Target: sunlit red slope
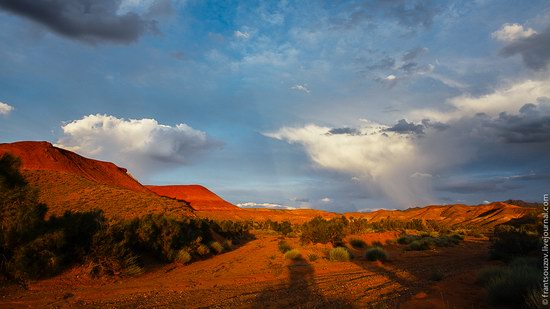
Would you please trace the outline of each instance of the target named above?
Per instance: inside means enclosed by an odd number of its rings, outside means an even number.
[[[458,204],[456,205],[441,205],[420,207],[403,210],[380,210],[368,213],[348,213],[347,216],[362,217],[374,221],[378,221],[388,218],[406,221],[414,219],[434,220],[446,225],[451,226],[455,225],[462,226],[473,226],[490,228],[513,219],[524,216],[535,209],[531,208],[521,207],[500,202],[490,203],[492,204],[471,206]]]
[[[128,174],[126,169],[117,166],[113,163],[89,159],[67,150],[56,147],[47,142],[29,142],[20,142],[0,144],[0,153],[9,152],[21,158],[22,162],[22,169],[29,170],[43,170],[61,172],[76,175],[101,184],[117,186],[127,188],[136,191],[147,192],[148,190]]]
[[[226,201],[208,189],[200,185],[168,185],[166,186],[145,186],[150,190],[158,194],[158,195],[188,202],[193,209],[199,211],[240,211],[240,208]]]
[[[130,218],[142,216],[149,213],[168,214],[176,216],[195,216],[192,210],[185,202],[159,196],[143,186],[129,175],[125,169],[119,167],[112,163],[89,159],[69,151],[55,147],[48,142],[18,142],[7,144],[0,144],[0,154],[9,153],[20,158],[22,162],[22,172],[29,184],[39,190],[39,200],[47,205],[49,210],[48,215],[59,215],[68,210],[77,211],[88,211],[94,209],[102,209],[108,218]]]

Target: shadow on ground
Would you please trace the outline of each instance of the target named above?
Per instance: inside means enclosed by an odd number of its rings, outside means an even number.
[[[256,298],[253,307],[256,308],[354,308],[349,302],[343,299],[324,297],[315,282],[314,275],[314,269],[308,262],[302,259],[302,260],[293,261],[288,267],[289,279],[287,283],[271,286],[263,290]]]

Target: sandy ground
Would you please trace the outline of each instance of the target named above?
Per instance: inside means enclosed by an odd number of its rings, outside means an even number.
[[[149,265],[145,274],[134,278],[116,278],[90,279],[81,268],[74,268],[54,278],[31,282],[26,289],[4,281],[0,283],[0,308],[40,307],[94,307],[98,308],[129,307],[161,307],[266,308],[357,308],[373,307],[380,308],[484,308],[484,292],[474,283],[477,271],[491,263],[488,259],[488,242],[468,238],[456,247],[419,252],[404,251],[398,246],[387,247],[391,260],[385,263],[367,261],[360,257],[361,252],[354,250],[355,258],[349,262],[331,262],[325,258],[329,245],[300,245],[298,239],[287,239],[288,243],[302,252],[304,260],[288,262],[276,247],[281,237],[260,232],[255,239],[229,252],[187,265]],[[361,235],[367,242],[391,240],[395,235],[391,233]],[[445,274],[443,280],[436,282],[430,280],[435,269]],[[319,258],[310,262],[309,255],[315,255]]]

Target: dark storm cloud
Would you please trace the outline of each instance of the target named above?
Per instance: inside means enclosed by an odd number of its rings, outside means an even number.
[[[72,1],[58,0],[43,1],[37,0],[0,0],[0,8],[14,14],[22,16],[47,27],[52,31],[66,37],[92,43],[106,42],[121,43],[129,43],[135,41],[146,32],[157,33],[156,22],[152,20],[147,20],[137,14],[129,12],[121,15],[117,14],[121,1],[113,0],[76,0]]]
[[[503,142],[510,143],[546,143],[550,142],[550,115],[544,113],[540,109],[544,108],[547,104],[541,104],[542,107],[540,108],[533,104],[526,104],[520,109],[520,113],[516,115],[510,115],[506,113],[501,113],[498,118],[484,125],[495,130],[496,134]]]
[[[441,131],[446,129],[449,128],[449,125],[442,123],[443,122],[432,121],[429,119],[423,119],[422,121],[422,125],[426,128],[432,128],[438,131]]]
[[[442,180],[435,188],[440,191],[466,194],[475,193],[505,192],[509,190],[518,189],[522,188],[526,185],[525,182],[531,182],[546,181],[550,178],[550,174],[544,173],[540,174],[516,175],[507,177],[497,177],[486,179],[475,179],[456,181]]]
[[[391,127],[384,130],[387,131],[394,132],[402,134],[420,134],[418,135],[424,134],[424,126],[420,124],[415,124],[412,122],[406,122],[408,121],[404,119],[400,119],[398,123]]]
[[[436,185],[436,190],[446,192],[458,193],[462,194],[483,193],[505,192],[511,190],[521,188],[521,186],[511,183],[507,183],[505,179],[491,179],[493,180],[474,181],[470,180],[462,182],[458,182],[442,183]]]
[[[346,128],[334,128],[332,129],[327,133],[336,135],[337,134],[344,134],[355,135],[359,133],[357,129],[345,127]]]
[[[526,38],[522,38],[514,41],[502,49],[502,55],[506,56],[510,56],[518,54],[522,57],[523,61],[527,67],[536,70],[540,70],[545,69],[550,61],[550,26],[541,32],[530,36]]]

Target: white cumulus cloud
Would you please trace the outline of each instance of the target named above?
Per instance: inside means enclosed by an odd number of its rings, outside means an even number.
[[[183,123],[173,126],[160,124],[154,119],[125,119],[107,115],[96,114],[86,116],[81,119],[67,123],[62,126],[63,135],[58,139],[56,146],[71,150],[83,155],[114,162],[119,165],[129,168],[131,172],[138,174],[147,174],[163,167],[186,164],[198,154],[219,144],[208,137],[206,133],[192,128]]]
[[[306,93],[310,93],[310,91],[307,87],[307,85],[298,84],[291,87],[292,91],[293,90],[301,91]]]
[[[5,103],[1,102],[0,103],[0,114],[3,115],[7,115],[14,109],[13,106],[11,106]]]
[[[492,37],[497,40],[508,43],[516,41],[519,39],[527,38],[537,33],[534,29],[530,28],[524,28],[522,25],[515,23],[514,24],[506,23],[499,30],[492,33]]]
[[[344,127],[334,128],[312,124],[295,127],[283,127],[273,132],[263,133],[269,137],[302,146],[306,154],[316,166],[348,175],[352,180],[364,184],[366,189],[375,194],[381,193],[403,207],[407,207],[437,202],[434,198],[434,189],[441,190],[434,184],[442,179],[431,175],[440,175],[457,167],[475,162],[489,162],[496,165],[504,153],[512,160],[524,161],[540,154],[541,149],[550,146],[550,79],[544,80],[525,80],[480,96],[458,96],[449,101],[452,108],[446,111],[416,110],[407,116],[413,121],[402,119],[393,126],[371,122],[364,120],[359,128]],[[511,153],[505,150],[517,147],[517,152]]]

